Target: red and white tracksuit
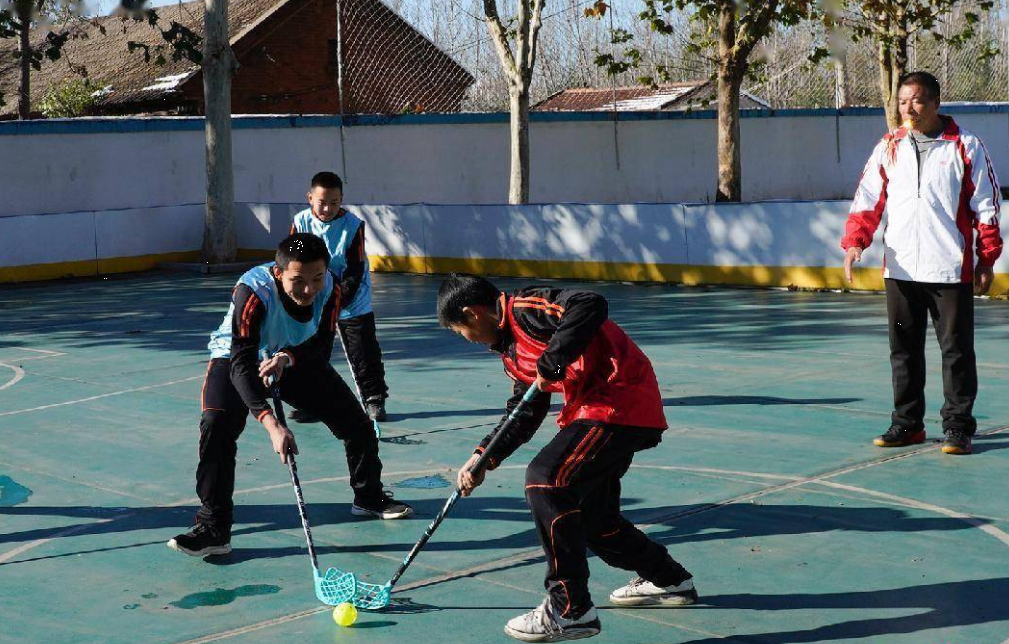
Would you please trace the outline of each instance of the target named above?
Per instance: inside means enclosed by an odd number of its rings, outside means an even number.
[[[945,126],[940,141],[925,158],[920,168],[914,146],[904,126],[884,136],[876,146],[865,167],[852,204],[841,246],[846,250],[851,247],[868,248],[884,214],[887,220],[883,234],[884,254],[884,278],[930,283],[956,283],[972,281],[975,262],[975,230],[976,234],[976,260],[991,266],[1001,253],[1002,243],[999,228],[1000,195],[994,168],[983,144],[977,136],[959,127],[951,117],[942,116]]]

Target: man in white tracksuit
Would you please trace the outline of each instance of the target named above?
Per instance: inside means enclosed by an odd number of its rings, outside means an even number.
[[[925,442],[925,360],[924,349],[927,320],[930,315],[942,353],[944,403],[941,412],[944,434],[942,449],[946,454],[969,454],[976,423],[972,411],[978,385],[974,344],[973,293],[986,294],[993,280],[993,265],[1003,250],[999,227],[1000,193],[993,165],[981,140],[947,116],[939,114],[940,90],[936,77],[923,71],[902,76],[898,93],[899,109],[904,125],[882,137],[865,167],[851,208],[841,246],[846,251],[845,274],[850,283],[852,263],[860,260],[884,214],[888,217],[883,233],[885,277],[894,404],[890,429],[873,441],[880,447],[897,447]]]

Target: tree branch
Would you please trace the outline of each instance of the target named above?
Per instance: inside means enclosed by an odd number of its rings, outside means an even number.
[[[538,46],[538,38],[542,22],[542,12],[545,4],[545,0],[534,0],[531,20],[529,32],[529,46],[527,58],[526,68],[530,81],[535,67]]]
[[[508,41],[507,35],[499,17],[496,0],[483,0],[486,21],[496,49],[504,69],[512,81],[520,74]]]

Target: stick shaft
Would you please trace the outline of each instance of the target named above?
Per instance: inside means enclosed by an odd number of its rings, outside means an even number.
[[[446,517],[461,496],[461,489],[457,487],[447,500],[443,507],[399,567],[389,582],[390,587],[395,585]],[[492,452],[499,443],[506,430],[539,392],[536,388],[530,387],[519,404],[509,415],[472,469],[476,471],[482,470],[488,463]]]
[[[313,540],[305,502],[295,459],[293,453],[287,453],[287,462],[289,471],[296,496],[299,514],[306,538],[307,545],[314,569],[318,572],[318,562]],[[283,407],[278,388],[274,385],[271,391],[277,419],[280,424],[286,427],[286,420]]]

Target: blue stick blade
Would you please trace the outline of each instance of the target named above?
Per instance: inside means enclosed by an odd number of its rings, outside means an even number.
[[[388,583],[380,585],[357,581],[356,590],[353,600],[353,603],[356,607],[368,610],[378,610],[388,606],[390,601],[391,587]]]
[[[315,571],[315,591],[318,599],[324,604],[333,606],[354,600],[357,588],[356,577],[351,573],[347,573],[334,568],[329,568],[323,576]]]

